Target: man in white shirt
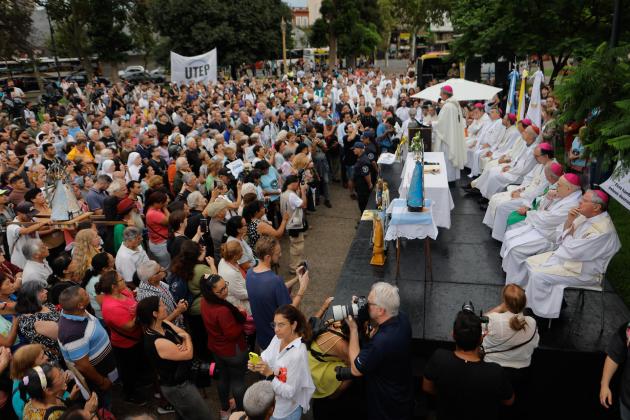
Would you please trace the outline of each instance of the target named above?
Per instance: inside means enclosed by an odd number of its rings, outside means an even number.
[[[14,221],[18,223],[7,225],[7,239],[11,263],[23,269],[27,261],[22,251],[24,246],[32,241],[39,240],[39,235],[37,231],[49,224],[49,220],[38,222],[28,226],[22,226],[19,223],[33,222],[33,216],[37,214],[37,210],[34,209],[32,203],[24,201],[16,206],[15,210],[16,214]]]
[[[289,217],[286,227],[289,234],[290,246],[290,273],[295,274],[298,266],[305,260],[304,249],[304,240],[303,209],[307,207],[307,199],[306,195],[309,188],[307,184],[300,184],[298,177],[294,175],[289,175],[285,181],[284,186],[285,191],[281,194],[280,201],[281,210],[283,214],[288,213]]]
[[[149,257],[141,246],[142,240],[142,232],[137,227],[126,227],[123,233],[123,239],[124,241],[117,253],[115,263],[117,272],[122,276],[127,283],[133,283],[133,279],[138,267],[144,262],[149,261]]]
[[[45,286],[48,286],[48,277],[53,273],[45,258],[49,256],[49,251],[46,245],[41,240],[37,239],[27,242],[22,248],[22,253],[27,261],[24,267],[22,281],[23,284],[29,282],[39,282]]]

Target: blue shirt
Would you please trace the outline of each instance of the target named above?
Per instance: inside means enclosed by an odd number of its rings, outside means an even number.
[[[412,334],[409,319],[405,314],[399,312],[398,316],[393,317],[381,324],[376,333],[361,350],[354,362],[356,368],[365,376],[366,396],[368,419],[395,419],[410,418],[413,406],[413,381],[411,369],[411,342]]]
[[[278,180],[279,176],[277,170],[272,166],[271,166],[267,175],[264,175],[260,178],[263,191],[268,192],[275,191],[277,192],[279,188]],[[269,195],[269,201],[272,202],[278,200],[280,197],[280,193],[275,195]]]
[[[292,303],[289,293],[282,278],[270,270],[258,274],[251,269],[247,271],[246,282],[246,286],[250,303],[252,315],[255,321],[256,329],[256,337],[261,349],[265,349],[269,344],[275,334],[273,329],[270,324],[273,320],[275,311],[281,306]]]

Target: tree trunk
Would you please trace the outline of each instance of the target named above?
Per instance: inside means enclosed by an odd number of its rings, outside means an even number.
[[[331,28],[331,30],[329,34],[329,65],[330,69],[332,69],[336,68],[337,60],[337,39]]]
[[[44,86],[42,78],[38,68],[36,56],[31,52],[30,54],[29,52],[29,58],[31,61],[39,90],[42,92],[44,91]]]
[[[385,55],[385,68],[388,68],[389,66],[389,48],[391,40],[391,31],[387,31],[386,36]]]
[[[556,79],[560,72],[566,65],[568,61],[569,55],[567,55],[563,57],[558,57],[557,62],[556,60],[552,60],[553,64],[553,70],[550,78],[549,85],[553,90],[553,88],[555,83],[555,79]]]
[[[415,62],[416,52],[416,35],[419,29],[415,26],[411,28],[410,38],[411,36],[410,51],[410,58],[411,62]]]
[[[86,54],[82,52],[81,54],[78,54],[81,63],[86,73],[87,79],[91,80],[93,76],[93,71],[90,58]]]

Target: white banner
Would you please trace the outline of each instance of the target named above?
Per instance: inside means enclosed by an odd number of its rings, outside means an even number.
[[[630,211],[630,171],[620,176],[616,174],[621,172],[619,163],[610,178],[600,185],[602,189],[606,191],[611,196],[618,201]]]
[[[185,57],[171,51],[170,55],[171,61],[171,82],[176,83],[180,83],[201,82],[205,83],[212,82],[217,83],[217,50],[216,48],[204,54],[192,57]]]

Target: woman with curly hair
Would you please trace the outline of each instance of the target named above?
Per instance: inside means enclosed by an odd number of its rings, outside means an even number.
[[[76,262],[76,272],[77,278],[82,279],[90,268],[93,257],[101,251],[101,239],[97,233],[92,229],[83,229],[76,234],[74,245],[72,253],[73,260]]]

